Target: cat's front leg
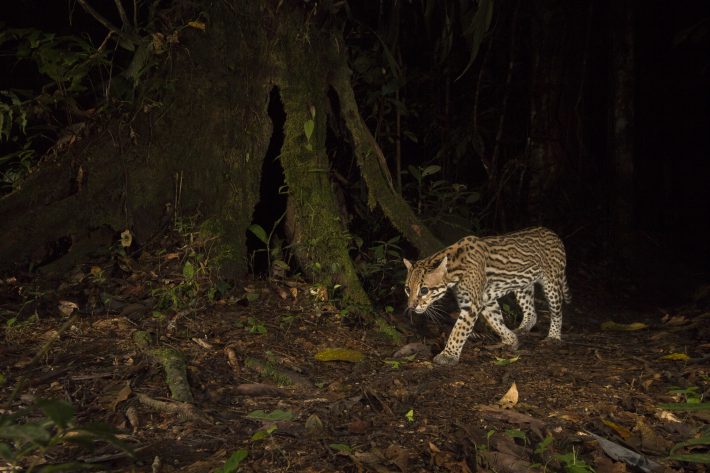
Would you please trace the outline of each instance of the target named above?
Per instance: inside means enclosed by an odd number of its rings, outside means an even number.
[[[443,351],[434,357],[433,362],[442,365],[453,365],[457,364],[463,347],[467,339],[472,332],[478,316],[477,312],[472,312],[470,308],[462,308],[458,318],[450,334],[445,347]]]

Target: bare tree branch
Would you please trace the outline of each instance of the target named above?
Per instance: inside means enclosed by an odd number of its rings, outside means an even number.
[[[77,0],[79,4],[87,13],[93,17],[100,23],[110,31],[116,34],[120,35],[120,30],[95,10],[84,0]]]
[[[114,0],[117,10],[121,19],[122,25],[122,29],[124,30],[128,28],[131,28],[131,24],[130,24],[124,8],[121,2],[121,0]]]

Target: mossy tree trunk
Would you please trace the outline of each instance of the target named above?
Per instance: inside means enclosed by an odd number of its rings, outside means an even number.
[[[270,92],[276,86],[280,91],[286,114],[283,146],[280,156],[289,195],[293,250],[303,272],[315,281],[330,288],[339,283],[346,305],[369,306],[370,302],[361,285],[348,252],[350,238],[339,214],[329,177],[330,164],[326,149],[326,110],[339,110],[351,134],[361,172],[369,189],[371,207],[378,204],[397,229],[423,253],[434,252],[440,245],[393,188],[382,153],[359,115],[352,90],[342,36],[324,8],[273,1],[237,0],[204,4],[209,20],[206,31],[184,29],[180,38],[181,49],[174,52],[173,70],[167,81],[161,106],[128,124],[118,122],[55,163],[50,164],[31,177],[21,191],[0,200],[0,218],[19,231],[10,238],[0,239],[0,264],[32,260],[34,251],[47,243],[66,237],[72,249],[64,261],[74,263],[84,255],[70,254],[97,229],[106,228],[109,235],[129,227],[142,243],[161,230],[160,222],[171,221],[170,205],[185,216],[199,212],[205,228],[220,237],[219,261],[226,276],[246,273],[246,234],[259,194],[262,165],[272,131],[267,109]],[[330,107],[328,93],[332,86],[340,100],[339,107]]]
[[[335,39],[331,31],[309,31],[309,24],[301,19],[298,10],[288,12],[285,7],[281,12],[280,31],[280,47],[275,52],[276,62],[283,67],[277,79],[286,116],[284,128],[285,136],[280,158],[289,192],[289,223],[292,248],[305,274],[332,290],[336,284],[341,285],[346,305],[369,306],[370,302],[360,283],[348,253],[350,238],[340,216],[330,181],[330,164],[326,149],[326,120],[329,65],[329,45]]]

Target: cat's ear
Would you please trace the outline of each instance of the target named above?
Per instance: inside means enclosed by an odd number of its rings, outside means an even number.
[[[403,262],[406,267],[408,271],[411,271],[413,266],[411,262],[408,259],[404,258],[403,257]]]
[[[435,270],[435,272],[443,274],[446,274],[447,270],[447,266],[448,260],[447,256],[444,256],[444,257],[439,264]]]

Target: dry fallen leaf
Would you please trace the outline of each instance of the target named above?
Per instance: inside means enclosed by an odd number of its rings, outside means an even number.
[[[634,430],[639,434],[641,443],[640,447],[642,451],[655,455],[660,455],[669,450],[672,445],[670,441],[665,439],[661,436],[650,426],[644,422],[642,418],[638,418]]]
[[[206,27],[205,23],[201,21],[191,21],[187,23],[187,25],[195,29],[202,30],[200,31],[205,31]]]
[[[111,411],[115,411],[118,404],[128,399],[132,392],[129,381],[126,381],[125,385],[120,388],[110,403],[110,407]]]
[[[131,231],[127,229],[121,233],[120,237],[120,241],[121,245],[123,248],[127,248],[131,246],[133,237]]]
[[[75,310],[78,310],[78,305],[73,302],[64,300],[60,300],[58,304],[58,309],[62,315],[67,317],[71,315]]]
[[[513,407],[517,404],[519,396],[517,386],[515,382],[513,383],[507,392],[502,398],[497,401],[497,403],[500,407],[508,409]]]
[[[674,316],[667,315],[662,318],[662,322],[666,325],[671,326],[680,326],[689,323],[689,321],[686,317],[682,315],[678,315]]]
[[[654,414],[657,419],[661,420],[676,423],[680,423],[682,422],[677,416],[670,412],[664,410],[658,409]]]
[[[234,349],[230,347],[225,347],[224,351],[228,359],[228,363],[232,368],[234,372],[238,375],[240,372],[240,367],[236,353]]]

